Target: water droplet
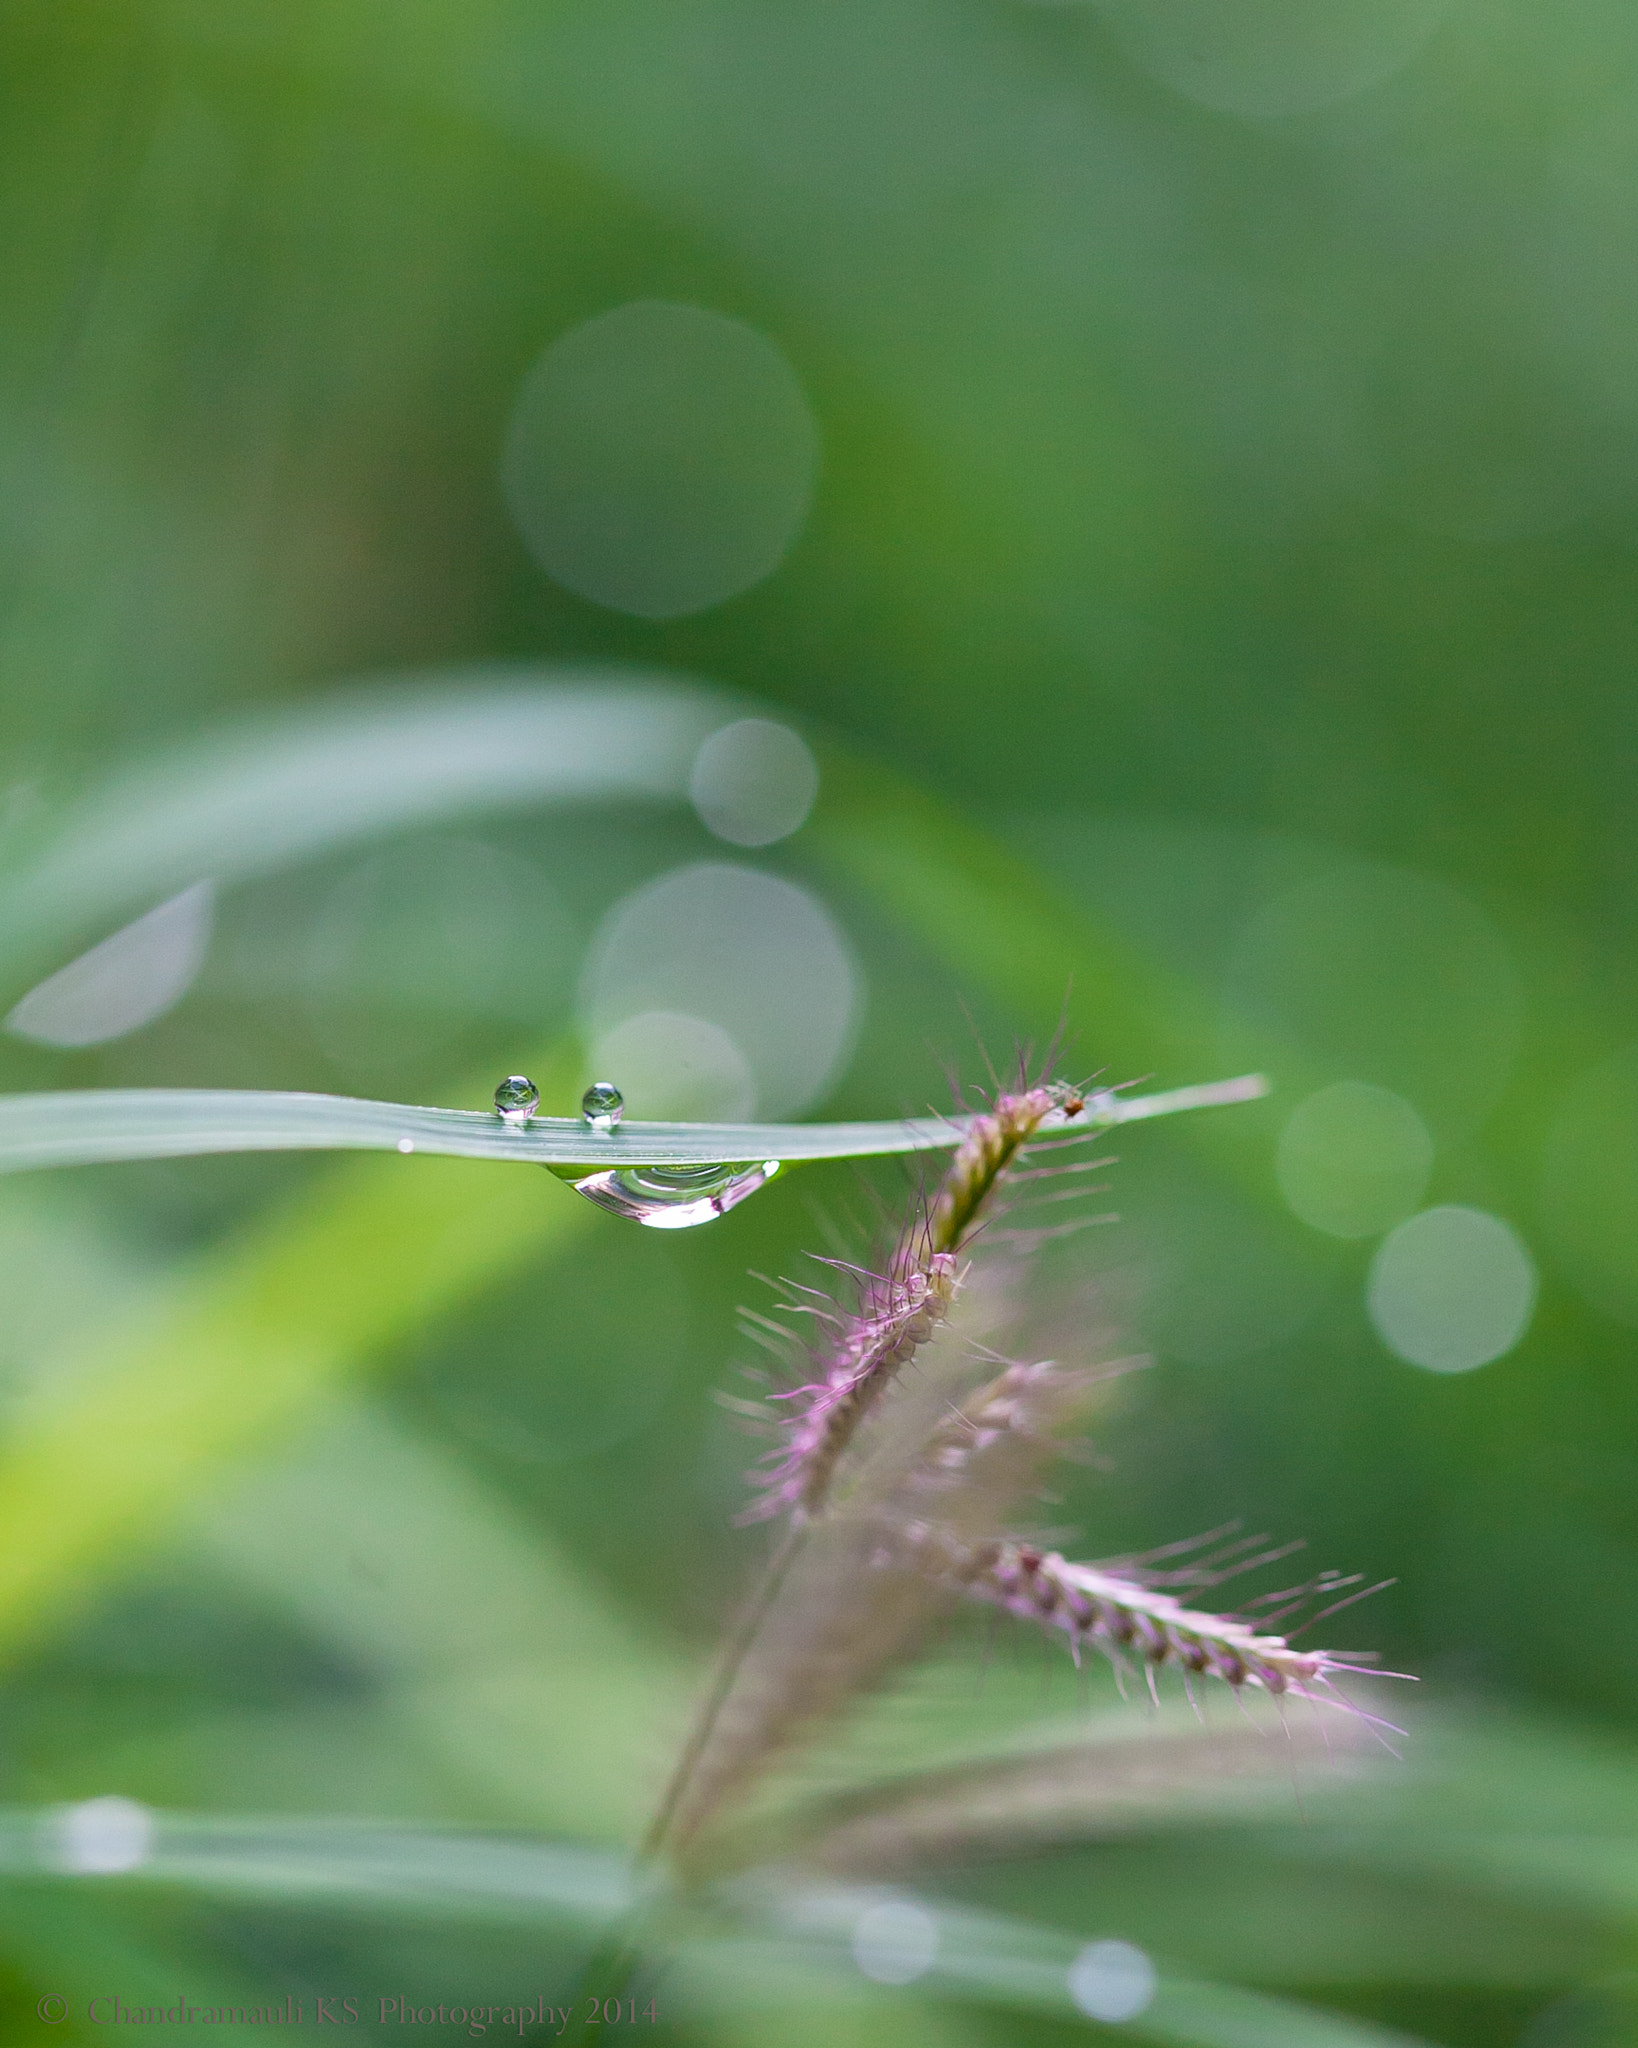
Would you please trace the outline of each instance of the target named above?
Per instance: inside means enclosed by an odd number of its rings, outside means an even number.
[[[581,1111],[584,1120],[595,1130],[604,1134],[610,1133],[621,1120],[624,1110],[624,1099],[619,1089],[612,1083],[605,1081],[595,1081],[586,1090],[582,1098]]]
[[[660,1229],[686,1229],[714,1221],[761,1188],[781,1169],[779,1160],[748,1163],[669,1166],[651,1165],[605,1170],[573,1178],[573,1169],[557,1169],[587,1199],[617,1215]]]
[[[505,1122],[515,1124],[525,1123],[538,1107],[539,1098],[538,1089],[528,1077],[521,1075],[508,1075],[495,1090],[493,1100],[496,1111]]]

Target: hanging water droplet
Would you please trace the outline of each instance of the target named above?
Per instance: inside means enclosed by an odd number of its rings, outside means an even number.
[[[504,1121],[514,1124],[525,1122],[538,1107],[539,1098],[538,1089],[528,1077],[521,1075],[510,1075],[501,1082],[494,1092],[494,1107]]]
[[[581,1104],[581,1112],[584,1119],[593,1129],[605,1135],[611,1132],[620,1121],[624,1111],[624,1099],[619,1089],[612,1083],[605,1081],[595,1081],[585,1090]]]
[[[574,1169],[554,1169],[595,1205],[652,1228],[686,1229],[714,1221],[761,1188],[780,1170],[781,1161],[768,1160],[749,1163],[670,1166],[650,1165],[600,1171],[574,1178]]]

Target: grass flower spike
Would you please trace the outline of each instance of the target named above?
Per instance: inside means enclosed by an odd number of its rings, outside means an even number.
[[[1040,1200],[1040,1182],[1072,1177],[1054,1204],[1086,1190],[1085,1173],[1107,1161],[1028,1163],[1039,1148],[1082,1143],[1111,1121],[1106,1099],[1059,1082],[1023,1081],[966,1122],[943,1176],[915,1205],[877,1270],[829,1262],[847,1277],[841,1298],[787,1284],[784,1319],[750,1316],[749,1331],[788,1357],[795,1314],[818,1333],[803,1351],[799,1385],[771,1399],[792,1409],[744,1521],[784,1520],[785,1528],[719,1659],[715,1676],[647,1839],[646,1853],[698,1872],[720,1853],[723,1818],[741,1808],[775,1763],[873,1689],[964,1596],[1064,1634],[1078,1663],[1083,1645],[1142,1666],[1152,1689],[1163,1667],[1281,1696],[1328,1699],[1331,1674],[1357,1668],[1324,1651],[1298,1650],[1263,1624],[1186,1607],[1179,1595],[1284,1552],[1245,1558],[1243,1543],[1175,1570],[1145,1570],[1142,1558],[1100,1566],[1074,1563],[1018,1534],[1013,1517],[1029,1510],[1098,1383],[1134,1361],[1096,1362],[1095,1333],[1077,1331],[1072,1362],[1007,1360],[975,1340],[1016,1312],[1031,1251],[1047,1231],[990,1229],[1006,1200]],[[1250,1090],[1237,1084],[1153,1098],[1169,1109],[1237,1098]]]
[[[922,1523],[903,1530],[906,1547],[928,1569],[951,1586],[1027,1620],[1063,1632],[1078,1660],[1082,1645],[1096,1647],[1119,1664],[1128,1652],[1148,1671],[1170,1664],[1185,1673],[1216,1676],[1235,1688],[1251,1684],[1271,1694],[1313,1698],[1333,1671],[1354,1669],[1326,1651],[1299,1651],[1277,1634],[1260,1634],[1246,1621],[1187,1609],[1172,1595],[1021,1542],[997,1539],[967,1544],[934,1526]]]
[[[991,1108],[973,1118],[922,1215],[901,1236],[882,1274],[861,1274],[855,1304],[845,1312],[827,1305],[815,1311],[826,1334],[814,1353],[815,1377],[782,1398],[800,1404],[786,1425],[787,1441],[760,1482],[760,1493],[745,1519],[763,1521],[787,1512],[799,1523],[824,1511],[841,1460],[865,1415],[947,1316],[959,1281],[958,1255],[980,1227],[1009,1170],[1038,1131],[1082,1112],[1085,1092],[1061,1083],[1041,1083],[997,1096]]]
[[[850,1314],[826,1317],[837,1325],[826,1351],[824,1376],[784,1397],[803,1404],[788,1426],[788,1438],[769,1473],[762,1476],[762,1492],[742,1520],[767,1520],[787,1511],[800,1523],[822,1511],[839,1461],[867,1409],[947,1318],[958,1281],[958,1260],[953,1252],[922,1252],[917,1256],[897,1259],[887,1275],[864,1274],[860,1278],[859,1300]]]

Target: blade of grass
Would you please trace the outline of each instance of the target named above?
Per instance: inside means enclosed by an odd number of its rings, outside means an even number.
[[[9,870],[0,911],[0,982],[22,986],[41,965],[77,952],[80,942],[204,876],[224,885],[322,855],[366,838],[498,809],[625,799],[686,801],[690,766],[702,740],[743,708],[733,698],[667,677],[496,667],[383,689],[304,712],[242,722],[123,769],[72,802]]]
[[[164,895],[208,875],[224,884],[298,863],[384,833],[502,809],[635,798],[683,803],[697,746],[746,702],[657,672],[595,678],[572,669],[493,667],[337,700],[321,709],[232,725],[118,773],[74,801],[10,868],[0,910],[0,981],[18,985]],[[1218,1061],[1217,1020],[1186,985],[1049,886],[1034,868],[930,795],[880,765],[828,749],[818,810],[798,842],[869,893],[970,978],[1002,993],[1015,1015],[1055,1019],[1072,987],[1097,1002],[1097,1054],[1117,1077],[1209,1071]],[[1304,1064],[1291,1048],[1279,1048],[1279,1082],[1305,1086]],[[1208,1128],[1191,1134],[1210,1151],[1224,1151],[1226,1137]],[[733,1157],[780,1156],[748,1145]]]
[[[214,1896],[253,1897],[294,1906],[316,1902],[368,1911],[580,1923],[605,1921],[629,1900],[629,1870],[620,1860],[574,1847],[330,1820],[159,1814],[151,1855],[122,1882],[173,1886]],[[917,1988],[1012,2011],[1089,2024],[1070,1991],[1070,1971],[1082,1944],[1057,1928],[896,1891],[769,1888],[739,1899],[746,1932],[727,1936],[684,1936],[672,1951],[667,1983],[703,2014],[735,2013],[766,1998],[770,1979],[798,1971],[819,2004],[901,2003],[904,1995],[865,1990],[852,1963],[852,1934],[863,1912],[888,1900],[924,1912],[938,1927],[937,1953]],[[1296,2001],[1209,1982],[1163,1967],[1149,2006],[1123,2023],[1131,2036],[1173,2048],[1427,2048],[1411,2036]],[[51,1815],[16,1810],[0,1816],[0,1867],[9,1875],[42,1874],[52,1867],[41,1841]],[[109,1880],[62,1876],[76,1892]]]
[[[418,1908],[437,1915],[467,1911],[533,1920],[542,1917],[580,1924],[604,1920],[628,1908],[631,1897],[629,1864],[614,1854],[573,1845],[443,1831],[333,1817],[230,1815],[152,1812],[152,1847],[126,1879],[139,1885],[174,1885],[222,1896],[257,1897],[287,1903],[321,1900],[376,1909]],[[17,1808],[0,1811],[0,1873],[54,1877],[83,1887],[85,1880],[63,1870],[51,1847],[63,1809]]]
[[[497,1160],[562,1168],[721,1163],[778,1158],[782,1163],[889,1155],[951,1147],[958,1143],[970,1119],[963,1117],[813,1125],[706,1124],[630,1121],[606,1136],[594,1133],[582,1119],[541,1116],[516,1127],[491,1114],[301,1093],[153,1089],[38,1093],[0,1098],[0,1173],[97,1162],[254,1151],[362,1149]],[[1144,1097],[1101,1097],[1062,1128],[1091,1130],[1201,1107],[1247,1100],[1266,1092],[1261,1077],[1251,1076]]]
[[[819,1888],[781,1892],[764,1888],[763,1912],[791,1942],[806,1942],[814,1953],[847,1957],[861,1913],[885,1900],[910,1904],[937,1922],[937,1955],[921,1983],[929,1989],[953,1992],[1010,2010],[1085,2020],[1070,1991],[1069,1972],[1082,1944],[1058,1929],[898,1891]],[[1132,2036],[1174,2048],[1429,2048],[1410,2036],[1290,2000],[1196,1979],[1161,1966],[1152,2003],[1122,2023]]]

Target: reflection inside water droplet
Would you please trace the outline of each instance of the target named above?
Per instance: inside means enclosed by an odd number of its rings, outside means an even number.
[[[624,1109],[624,1099],[619,1089],[608,1081],[594,1081],[583,1094],[581,1108],[583,1119],[595,1130],[605,1134],[612,1131],[622,1118]]]
[[[714,1221],[761,1188],[781,1169],[779,1160],[750,1163],[668,1166],[650,1165],[600,1171],[577,1177],[575,1168],[550,1169],[571,1180],[575,1190],[600,1207],[649,1227],[682,1230]]]
[[[515,1124],[525,1122],[538,1107],[539,1095],[535,1084],[525,1075],[509,1075],[494,1090],[494,1107],[504,1121]]]

